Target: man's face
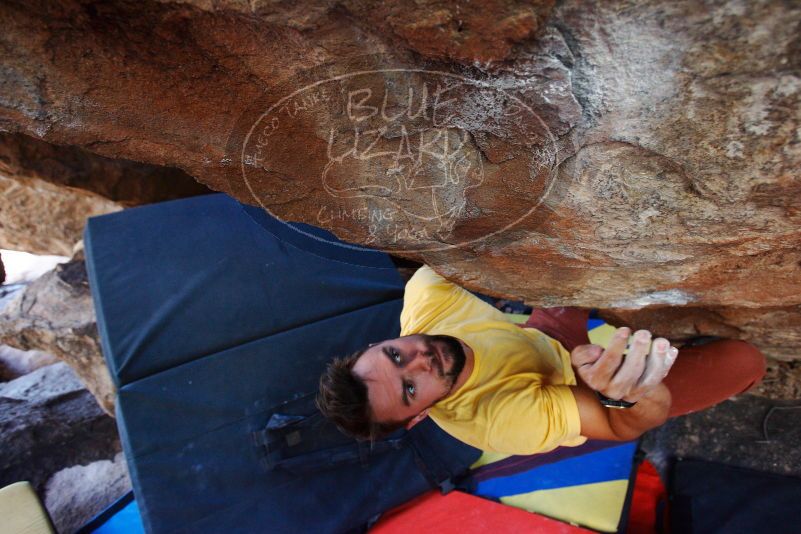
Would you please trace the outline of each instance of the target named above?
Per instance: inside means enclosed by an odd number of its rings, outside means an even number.
[[[425,417],[429,407],[449,394],[465,363],[465,353],[458,340],[450,336],[431,336],[423,334],[415,334],[381,342],[368,348],[354,365],[353,370],[367,385],[369,402],[375,419],[380,422],[401,421],[419,416],[408,427]]]

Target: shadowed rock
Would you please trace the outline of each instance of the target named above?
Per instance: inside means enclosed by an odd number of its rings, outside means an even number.
[[[66,468],[54,474],[46,483],[44,503],[58,532],[75,532],[131,489],[131,483],[127,472],[125,460],[121,452],[111,459],[93,462],[87,465],[78,465]]]
[[[105,158],[75,147],[53,145],[22,134],[0,133],[0,241],[3,247],[38,254],[70,255],[74,244],[81,239],[85,221],[88,217],[113,212],[125,207],[206,193],[208,189],[179,170],[118,159]]]
[[[95,400],[67,365],[62,362],[42,368],[9,382],[0,384],[0,483],[0,487],[21,480],[28,480],[40,491],[51,475],[63,468],[113,457],[120,449],[114,420],[102,411]]]

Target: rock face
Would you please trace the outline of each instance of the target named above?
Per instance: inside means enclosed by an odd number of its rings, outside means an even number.
[[[607,310],[600,314],[612,324],[619,325],[632,325],[638,328],[644,328],[659,332],[673,340],[682,340],[701,335],[709,335],[746,340],[758,346],[762,351],[776,359],[786,361],[801,360],[801,304],[796,306],[751,308],[727,307],[698,308],[693,306],[679,308],[651,307],[640,310]]]
[[[127,207],[209,193],[209,189],[178,169],[120,159],[106,158],[74,146],[60,146],[51,144],[23,134],[0,133],[0,157],[3,173],[10,177],[27,177],[36,178],[62,187],[88,191]]]
[[[113,416],[115,390],[101,353],[93,306],[83,260],[74,260],[58,266],[32,283],[13,297],[0,314],[0,342],[24,350],[35,349],[49,353],[68,363],[77,373],[107,413]]]
[[[341,237],[429,263],[445,275],[469,287],[542,305],[568,304],[611,309],[636,325],[654,324],[655,332],[727,332],[751,339],[782,358],[796,357],[800,343],[789,327],[801,323],[801,138],[801,6],[790,2],[693,1],[637,3],[568,0],[560,3],[495,0],[479,3],[406,1],[389,4],[365,1],[280,3],[182,1],[97,3],[63,0],[59,2],[5,3],[0,7],[3,32],[1,128],[61,145],[75,145],[104,156],[180,168],[206,184],[286,218],[326,227]],[[777,316],[788,329],[770,330]]]
[[[46,481],[55,473],[67,467],[113,457],[120,449],[114,420],[101,410],[92,396],[64,362],[41,368],[20,378],[0,385],[0,483],[0,487],[21,480],[28,480],[37,490],[42,490]]]
[[[81,239],[86,218],[119,210],[124,207],[205,193],[209,190],[179,170],[118,159],[103,158],[76,147],[56,146],[22,134],[0,133],[0,244],[5,248],[41,254],[70,255],[74,244]]]

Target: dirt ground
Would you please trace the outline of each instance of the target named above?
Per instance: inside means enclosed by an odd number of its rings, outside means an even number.
[[[766,374],[761,384],[756,387],[751,393],[759,396],[777,400],[797,400],[801,402],[801,361],[789,362],[770,360],[768,362]]]
[[[701,459],[758,470],[764,472],[801,477],[801,450],[798,446],[801,441],[801,401],[783,401],[748,394],[737,397],[706,410],[669,420],[666,424],[649,432],[643,437],[642,446],[647,453],[647,457],[663,475],[665,481],[670,459],[677,457]]]

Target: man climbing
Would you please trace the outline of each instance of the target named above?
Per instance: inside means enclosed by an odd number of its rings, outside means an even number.
[[[757,349],[743,341],[721,340],[682,349],[681,357],[665,338],[653,339],[645,329],[632,334],[628,328],[618,328],[606,349],[589,343],[586,328],[588,312],[573,308],[536,309],[522,328],[511,322],[505,314],[424,266],[407,282],[401,319],[401,337],[372,344],[352,355],[333,361],[321,378],[318,404],[322,412],[346,432],[360,439],[376,439],[402,427],[410,428],[428,415],[450,435],[481,450],[520,455],[546,452],[558,446],[577,446],[588,439],[630,440],[663,423],[667,418],[706,408],[749,388],[764,375],[765,359]]]

